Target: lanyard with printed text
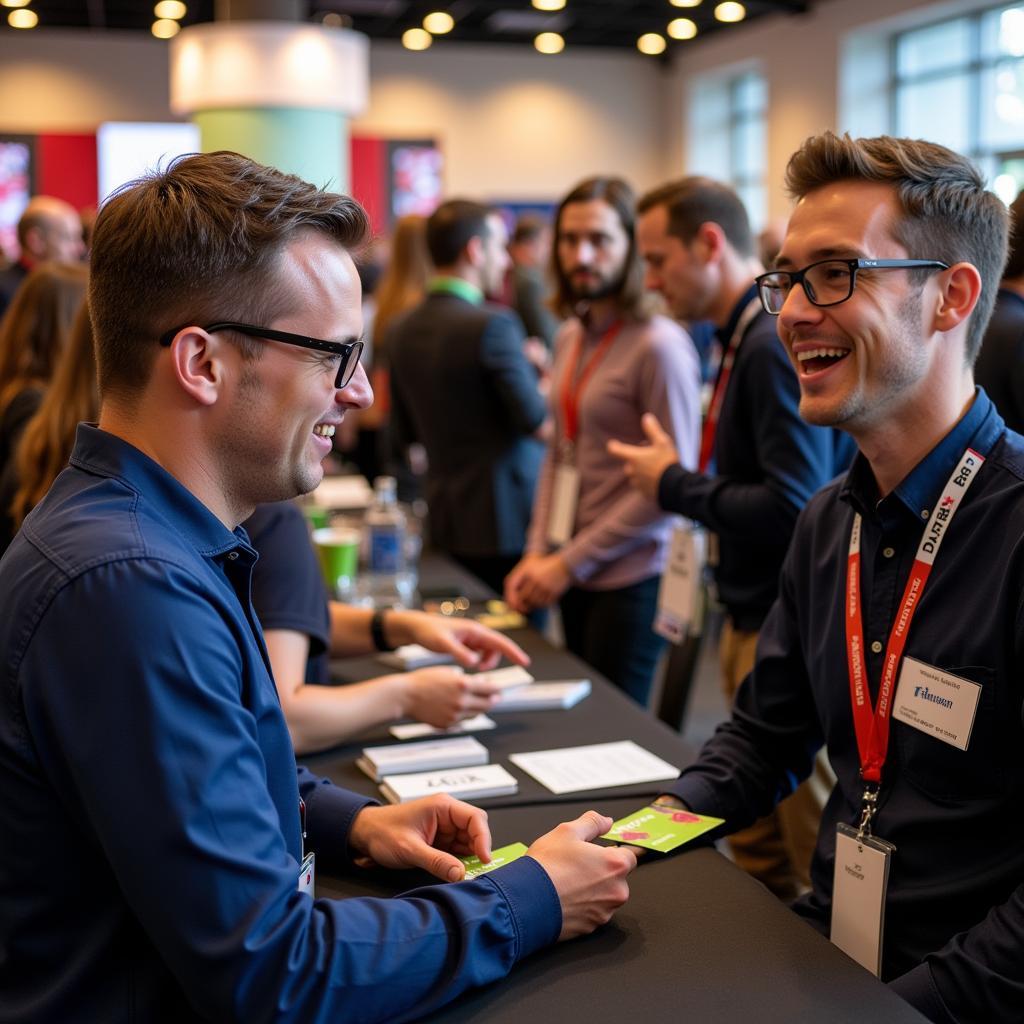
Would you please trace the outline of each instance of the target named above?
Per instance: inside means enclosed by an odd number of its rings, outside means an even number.
[[[860,583],[860,558],[861,516],[855,513],[850,535],[846,584],[846,635],[851,702],[862,775],[866,786],[860,831],[869,833],[883,767],[887,754],[892,693],[909,631],[936,556],[959,505],[985,460],[978,452],[968,448],[944,487],[941,497],[933,509],[922,537],[887,644],[876,706],[872,713],[865,665]]]
[[[578,430],[579,404],[583,388],[621,329],[623,321],[617,320],[607,330],[598,343],[593,353],[581,371],[579,369],[583,346],[583,335],[579,338],[571,365],[567,366],[562,388],[561,401],[563,415],[565,440],[574,445]]]
[[[722,357],[714,389],[702,430],[701,446],[697,472],[706,473],[712,458],[721,409],[737,353],[747,328],[761,308],[760,298],[755,298],[750,301],[741,314]]]

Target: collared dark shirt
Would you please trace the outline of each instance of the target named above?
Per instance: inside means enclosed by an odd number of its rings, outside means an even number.
[[[726,818],[730,832],[752,822],[809,775],[815,753],[824,740],[838,782],[826,806],[812,868],[813,890],[793,908],[825,932],[829,929],[836,822],[856,823],[860,802],[859,761],[851,708],[844,621],[847,551],[855,509],[862,514],[861,557],[862,612],[873,703],[877,696],[884,650],[928,515],[968,445],[987,456],[945,536],[908,634],[905,655],[980,685],[981,693],[966,752],[893,718],[874,832],[896,846],[886,903],[883,978],[933,1019],[1008,1024],[1024,1019],[1024,542],[1024,437],[1008,432],[990,400],[980,389],[970,410],[893,492],[879,502],[873,474],[860,454],[846,477],[815,495],[800,518],[781,576],[779,597],[760,632],[755,669],[739,689],[734,712],[672,788],[693,809]]]
[[[723,401],[715,439],[713,465],[706,474],[686,470],[679,464],[667,468],[659,483],[658,502],[665,509],[682,514],[702,524],[718,537],[718,564],[714,571],[719,597],[738,630],[758,630],[777,594],[778,576],[798,514],[813,494],[848,466],[854,446],[835,431],[807,424],[799,415],[799,383],[776,333],[776,320],[760,310],[745,330]],[[737,304],[719,336],[724,351],[747,305],[757,297],[754,285]]]
[[[986,390],[1010,430],[1024,434],[1024,296],[1005,288],[998,291],[992,316],[987,326],[983,342],[975,364],[974,373],[976,382]]]
[[[562,924],[557,896],[545,872],[529,857],[474,882],[427,887],[397,900],[314,900],[297,890],[301,853],[299,795],[306,800],[308,841],[322,870],[348,868],[347,836],[355,814],[369,802],[297,768],[249,594],[255,554],[242,530],[230,531],[173,477],[131,445],[94,427],[81,426],[71,460],[0,562],[0,1018],[6,1021],[295,1021],[397,1021],[428,1011],[469,986],[503,976],[518,958],[555,939]]]

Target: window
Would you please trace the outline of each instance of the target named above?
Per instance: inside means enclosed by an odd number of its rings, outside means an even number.
[[[1010,202],[1024,186],[1024,4],[1018,3],[951,19],[898,34],[892,39],[892,129],[896,135],[925,138],[948,146],[975,159],[1004,201]]]
[[[763,76],[752,70],[726,77],[719,76],[698,80],[693,91],[690,112],[689,153],[690,172],[709,176],[731,184],[744,202],[755,232],[763,226],[767,211],[766,182],[766,141],[767,85]]]

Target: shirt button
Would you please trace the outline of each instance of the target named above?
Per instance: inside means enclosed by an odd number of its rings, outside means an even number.
[[[239,555],[238,551],[230,551],[227,556],[229,560],[233,561],[238,559]]]
[[[922,509],[920,513],[921,518],[925,520],[929,518],[929,509]]]
[[[877,654],[881,653],[883,649],[883,644],[877,640],[871,643],[871,649],[873,653]]]
[[[893,557],[895,553],[894,548],[890,547],[885,547],[882,552],[884,557],[888,559]]]

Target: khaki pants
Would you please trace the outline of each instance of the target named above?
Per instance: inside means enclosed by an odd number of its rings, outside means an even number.
[[[790,902],[810,887],[810,863],[817,836],[822,809],[836,780],[822,750],[817,758],[812,776],[770,813],[746,829],[731,835],[728,840],[735,862],[782,900]],[[758,633],[739,631],[727,620],[723,626],[720,644],[720,663],[724,693],[731,707],[739,685],[753,667]]]

